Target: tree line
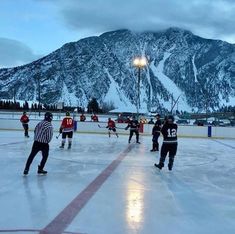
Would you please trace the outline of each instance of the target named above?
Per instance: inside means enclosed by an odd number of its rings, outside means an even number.
[[[0,109],[8,110],[27,111],[29,110],[34,111],[42,110],[45,111],[60,111],[60,109],[58,109],[56,104],[40,104],[40,105],[36,103],[31,104],[30,106],[26,100],[22,105],[20,102],[7,100],[0,100]],[[88,103],[87,108],[87,113],[107,113],[109,110],[114,109],[113,103],[104,103],[101,108],[96,98],[92,98]],[[63,106],[62,111],[73,111],[75,110],[80,113],[86,112],[84,107],[67,106]]]

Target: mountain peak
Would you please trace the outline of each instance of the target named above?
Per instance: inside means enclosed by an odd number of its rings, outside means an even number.
[[[46,56],[36,61],[21,67],[5,69],[0,69],[0,98],[9,99],[15,98],[23,100],[37,100],[39,87],[40,84],[41,99],[43,103],[52,104],[63,101],[68,105],[86,107],[90,99],[95,97],[101,105],[105,102],[112,103],[116,108],[124,106],[131,109],[136,106],[137,88],[137,69],[132,65],[133,58],[139,55],[144,55],[148,57],[149,65],[140,71],[140,91],[141,108],[149,109],[154,108],[160,110],[170,110],[172,104],[180,96],[177,106],[179,110],[188,110],[193,109],[204,110],[206,102],[212,110],[225,105],[235,104],[235,86],[234,81],[235,73],[234,69],[235,63],[231,58],[235,50],[235,45],[223,43],[221,47],[221,41],[205,39],[193,35],[190,31],[177,28],[169,28],[163,31],[136,33],[126,29],[122,29],[104,33],[99,36],[85,38],[75,42],[68,43],[61,48]],[[168,50],[171,48],[178,48],[175,50]]]

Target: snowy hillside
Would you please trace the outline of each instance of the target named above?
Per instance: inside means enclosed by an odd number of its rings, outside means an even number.
[[[40,85],[41,101],[48,104],[53,104],[63,101],[68,105],[86,107],[90,99],[95,97],[101,105],[105,103],[113,103],[115,108],[131,110],[136,110],[137,84],[137,70],[132,63],[135,56],[146,56],[148,60],[148,66],[141,70],[140,95],[142,110],[156,109],[160,111],[164,109],[170,110],[173,104],[179,96],[179,101],[175,108],[189,111],[196,109],[203,111],[208,106],[212,109],[216,109],[224,105],[235,105],[235,45],[221,41],[204,39],[194,35],[191,32],[175,28],[171,28],[164,31],[154,32],[135,33],[128,30],[120,30],[105,33],[97,37],[91,37],[67,44],[45,57],[26,65],[14,68],[0,69],[0,98],[12,99],[15,95],[15,99],[37,101]]]

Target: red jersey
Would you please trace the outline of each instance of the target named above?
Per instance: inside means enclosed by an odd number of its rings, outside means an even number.
[[[74,127],[74,120],[69,116],[68,116],[64,118],[61,124],[62,133],[63,132],[68,132],[73,131]]]
[[[98,116],[94,115],[92,118],[92,119],[94,122],[98,122]]]
[[[108,128],[115,128],[116,126],[115,127],[115,122],[113,120],[109,120],[108,123]]]
[[[23,123],[28,123],[29,121],[29,119],[27,115],[22,115],[20,121]]]

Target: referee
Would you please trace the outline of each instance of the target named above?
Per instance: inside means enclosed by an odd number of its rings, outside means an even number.
[[[51,141],[53,134],[53,128],[51,122],[53,118],[53,117],[52,113],[48,112],[46,112],[44,118],[44,120],[38,123],[35,128],[34,133],[34,141],[31,152],[27,160],[23,174],[26,175],[28,174],[30,166],[34,158],[39,151],[42,151],[42,159],[39,166],[38,167],[38,174],[47,174],[47,171],[43,170],[44,167],[46,163],[49,153],[49,142]]]

